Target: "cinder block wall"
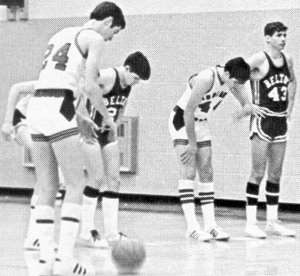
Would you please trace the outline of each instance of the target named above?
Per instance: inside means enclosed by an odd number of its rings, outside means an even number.
[[[264,41],[262,31],[266,22],[280,20],[289,26],[287,50],[294,56],[296,75],[299,70],[299,9],[285,9],[262,11],[257,10],[204,12],[186,13],[134,14],[127,16],[127,28],[106,45],[106,49],[103,59],[103,67],[121,64],[128,53],[139,49],[149,57],[152,67],[152,75],[149,81],[133,89],[126,115],[139,117],[138,170],[135,175],[122,174],[122,192],[133,193],[167,195],[177,195],[178,168],[168,131],[168,118],[170,111],[185,88],[185,82],[190,75],[208,66],[225,63],[228,59],[237,56],[247,57],[257,51],[263,49]],[[40,64],[48,38],[58,30],[66,26],[75,26],[84,23],[87,18],[74,18],[32,19],[27,22],[15,23],[0,22],[0,49],[2,54],[0,76],[2,84],[1,88],[0,119],[3,119],[8,89],[13,83],[37,78]],[[230,119],[231,114],[238,106],[232,97],[228,97],[211,118],[211,127],[213,135],[213,157],[217,198],[243,199],[245,186],[250,170],[250,143],[248,137],[248,120],[233,124]],[[300,146],[299,141],[300,115],[298,109],[299,101],[296,101],[293,119],[290,125],[290,136],[284,169],[282,195],[282,201],[300,203],[298,184],[300,179],[299,167],[300,159],[298,152]],[[0,187],[32,187],[34,181],[33,172],[21,167],[21,149],[13,143],[6,143],[1,139],[0,178]]]

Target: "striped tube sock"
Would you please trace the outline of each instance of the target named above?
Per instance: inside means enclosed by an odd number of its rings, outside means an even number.
[[[102,205],[104,222],[105,236],[109,238],[110,237],[114,237],[118,235],[118,222],[119,202],[119,194],[118,192],[108,191],[104,191],[102,195]]]
[[[199,196],[202,211],[204,223],[204,230],[208,230],[216,226],[215,216],[214,207],[214,183],[212,182],[206,182],[204,183],[198,182]]]
[[[36,238],[37,234],[36,215],[36,206],[38,198],[34,193],[31,198],[30,208],[30,216],[28,228],[27,233],[27,237],[32,237]]]
[[[273,183],[269,181],[267,181],[266,184],[266,192],[265,190],[266,195],[267,213],[267,219],[268,221],[277,220],[278,218],[278,207],[280,191],[280,184],[278,183]]]
[[[37,205],[36,208],[36,223],[37,229],[39,233],[40,249],[40,261],[47,261],[53,257],[54,253],[54,208],[50,206],[42,205]]]
[[[195,181],[182,179],[178,181],[178,188],[180,200],[184,215],[187,225],[187,229],[190,230],[194,230],[199,229],[199,225],[196,216],[195,209],[194,188],[194,182]]]
[[[89,233],[90,231],[95,229],[94,220],[97,205],[99,194],[100,194],[98,189],[93,188],[87,185],[84,189],[83,193],[82,210],[82,227],[81,232],[84,233]]]
[[[257,210],[259,191],[259,184],[251,183],[252,182],[247,182],[246,189],[246,204],[247,202],[246,209],[246,213],[247,223],[251,224],[255,224],[256,223],[257,215]]]
[[[71,203],[67,203],[65,202],[62,207],[61,214],[61,221],[60,234],[58,248],[58,258],[63,259],[69,258],[73,256],[73,251],[78,230],[79,226],[81,211],[81,206],[78,204]]]

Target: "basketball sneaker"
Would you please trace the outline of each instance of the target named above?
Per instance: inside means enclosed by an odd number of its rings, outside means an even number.
[[[207,242],[213,239],[213,236],[211,234],[201,230],[197,229],[198,230],[187,231],[186,236],[189,239],[195,241],[200,241]]]
[[[268,221],[266,227],[266,231],[268,234],[279,235],[289,237],[294,237],[296,236],[296,232],[295,231],[283,226],[281,221],[277,220],[275,221]]]
[[[54,276],[58,275],[75,276],[83,275],[88,276],[95,275],[95,271],[92,267],[88,267],[79,263],[75,260],[71,258],[65,259],[64,261],[60,260],[62,259],[56,258],[54,263],[53,274]]]
[[[38,238],[34,238],[26,237],[24,242],[23,244],[23,248],[27,250],[40,250],[40,243]]]
[[[206,231],[208,233],[212,236],[214,240],[221,241],[228,241],[230,237],[230,235],[226,232],[222,230],[223,229],[217,226],[214,227]]]
[[[266,233],[259,228],[256,224],[250,224],[250,223],[246,225],[245,232],[247,235],[248,236],[253,238],[264,239],[267,237]]]
[[[120,231],[117,235],[113,236],[108,236],[106,239],[109,245],[112,246],[118,242],[118,241],[123,240],[127,240],[129,239],[127,235],[126,235],[121,232]]]
[[[88,247],[101,248],[107,248],[108,246],[108,242],[100,236],[99,232],[96,230],[92,230],[89,232],[80,234],[80,237],[84,245]]]

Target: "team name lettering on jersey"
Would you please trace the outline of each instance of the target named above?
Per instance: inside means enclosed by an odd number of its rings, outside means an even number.
[[[127,99],[128,98],[122,95],[118,95],[116,96],[112,96],[108,98],[104,98],[104,102],[106,106],[111,105],[119,105],[124,106],[125,103]]]
[[[267,79],[263,81],[267,88],[269,89],[270,87],[275,85],[276,84],[281,84],[288,85],[288,84],[290,80],[287,75],[283,74],[276,74]]]

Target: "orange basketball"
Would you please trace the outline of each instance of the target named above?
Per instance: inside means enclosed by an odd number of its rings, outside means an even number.
[[[143,243],[137,240],[133,239],[128,239],[124,240],[119,241],[113,246],[112,251],[112,259],[116,266],[119,272],[128,273],[132,273],[136,272],[140,269],[144,262],[146,257],[146,252]]]

